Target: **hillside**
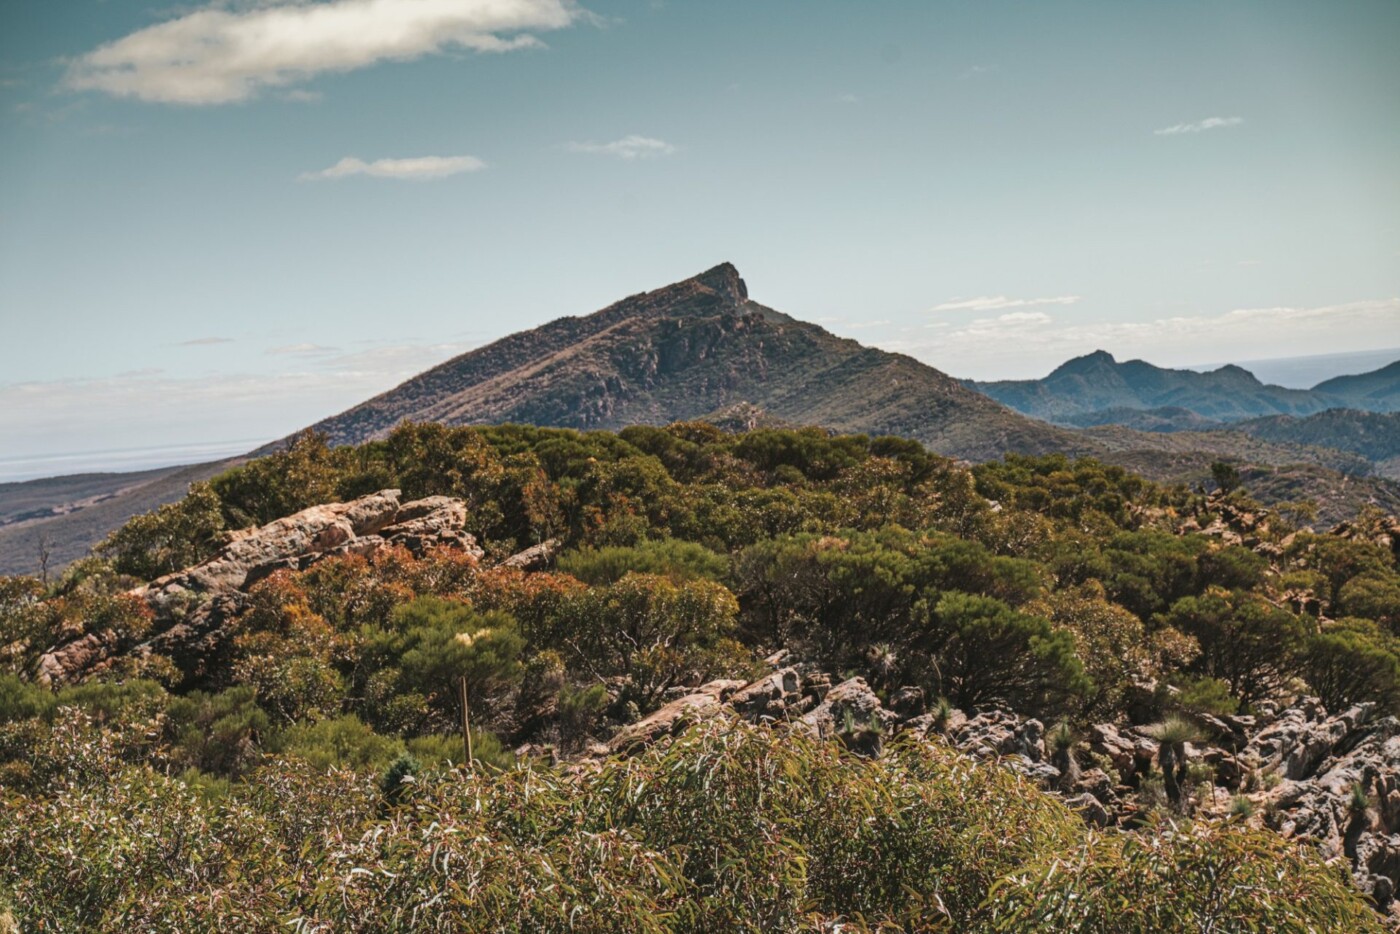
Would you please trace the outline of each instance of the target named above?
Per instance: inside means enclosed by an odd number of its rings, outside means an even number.
[[[1111,420],[1123,423],[1122,418],[1095,414],[1115,410],[1181,409],[1205,419],[1226,422],[1273,415],[1307,416],[1331,408],[1346,407],[1379,412],[1400,410],[1400,362],[1368,374],[1335,378],[1306,391],[1264,384],[1243,368],[1230,364],[1208,372],[1167,369],[1139,360],[1120,362],[1107,352],[1098,351],[1066,362],[1042,379],[983,382],[969,381],[965,384],[1024,414],[1051,421],[1072,424],[1104,423]]]
[[[690,279],[628,298],[586,317],[568,317],[505,338],[444,363],[371,400],[313,426],[338,445],[378,438],[404,420],[470,425],[512,422],[585,429],[606,429],[698,419],[741,403],[754,406],[781,422],[876,434],[897,434],[922,441],[938,453],[975,460],[995,459],[1007,451],[1093,453],[1095,446],[1074,433],[1023,417],[910,357],[869,348],[753,302],[735,267],[725,263]]]
[[[0,575],[38,573],[40,542],[48,546],[50,571],[58,571],[87,554],[89,549],[130,518],[183,498],[192,482],[206,480],[241,462],[236,459],[125,474],[92,474],[0,484]]]
[[[1371,411],[1386,412],[1400,410],[1400,360],[1370,373],[1337,377],[1318,384],[1313,391],[1340,399],[1346,407]]]
[[[1302,533],[1240,492],[1207,494],[1158,485],[1115,467],[1052,456],[962,465],[905,440],[775,428],[735,434],[693,423],[586,433],[529,426],[399,426],[386,443],[331,448],[314,435],[235,469],[117,535],[119,545],[63,581],[0,580],[0,801],[0,931],[286,930],[707,934],[714,931],[1086,931],[1384,931],[1400,922],[1400,822],[1388,797],[1400,781],[1399,522],[1374,518],[1321,534]]]
[[[1313,445],[1354,453],[1370,461],[1379,475],[1400,480],[1400,413],[1383,414],[1345,409],[1331,409],[1306,417],[1276,416],[1246,421],[1232,427],[1253,437],[1276,443]]]

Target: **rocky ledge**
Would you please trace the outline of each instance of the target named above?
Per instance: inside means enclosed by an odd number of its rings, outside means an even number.
[[[51,648],[40,660],[35,680],[46,685],[59,685],[79,680],[119,654],[145,655],[153,652],[171,656],[187,670],[198,670],[198,659],[208,657],[221,641],[225,622],[236,615],[249,588],[279,570],[303,570],[331,556],[352,554],[369,557],[391,548],[405,547],[418,556],[439,547],[459,551],[479,560],[483,553],[466,529],[468,514],[463,500],[439,495],[400,504],[400,490],[388,489],[347,502],[315,506],[263,526],[231,533],[221,550],[202,563],[158,579],[130,593],[148,606],[155,620],[150,640],[138,646],[126,645],[111,631],[90,633]]]

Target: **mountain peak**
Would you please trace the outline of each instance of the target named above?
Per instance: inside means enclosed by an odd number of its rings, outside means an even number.
[[[1097,350],[1091,353],[1071,359],[1060,365],[1053,374],[1067,374],[1091,372],[1106,367],[1114,367],[1118,362],[1109,352],[1102,350]]]
[[[747,286],[735,266],[728,262],[724,262],[693,277],[692,281],[725,296],[736,305],[740,304],[748,298]]]
[[[1255,375],[1247,370],[1235,364],[1226,364],[1215,370],[1214,373],[1221,376],[1226,376],[1239,381],[1252,384],[1262,385]]]

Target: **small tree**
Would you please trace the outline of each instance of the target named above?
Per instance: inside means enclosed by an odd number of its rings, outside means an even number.
[[[1177,808],[1183,808],[1183,795],[1182,786],[1187,774],[1186,743],[1201,741],[1201,733],[1195,724],[1188,720],[1178,717],[1169,717],[1161,722],[1147,727],[1145,732],[1159,742],[1158,763],[1162,770],[1165,788],[1169,801]]]
[[[1224,461],[1216,461],[1210,466],[1212,477],[1221,493],[1228,494],[1239,488],[1241,481],[1240,473],[1236,467]]]

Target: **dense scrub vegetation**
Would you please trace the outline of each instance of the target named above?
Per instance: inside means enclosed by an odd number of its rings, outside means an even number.
[[[835,746],[733,723],[699,730],[632,760],[570,766],[567,760],[688,685],[763,673],[763,658],[780,648],[838,675],[861,674],[883,696],[910,685],[963,710],[996,705],[1062,725],[1065,736],[1101,720],[1153,721],[1235,711],[1313,693],[1333,708],[1364,700],[1400,712],[1400,574],[1391,551],[1368,541],[1260,523],[1247,537],[1200,534],[1222,511],[1255,512],[1244,489],[1223,497],[1161,486],[1091,460],[1013,458],[967,470],[904,440],[781,430],[729,435],[699,424],[608,432],[406,425],[381,442],[332,450],[314,437],[192,488],[187,499],[133,520],[57,583],[0,577],[0,796],[11,819],[0,832],[0,920],[7,907],[23,929],[194,928],[336,930],[816,930],[838,918],[851,930],[1191,930],[1229,923],[1269,930],[1365,930],[1371,918],[1341,876],[1277,837],[1188,817],[1187,795],[1147,804],[1143,831],[1098,833],[1021,779],[932,745],[898,742],[873,762]],[[386,488],[463,498],[486,561],[450,551],[336,557],[253,585],[217,658],[192,666],[156,653],[127,653],[86,682],[49,691],[31,681],[41,651],[87,632],[136,643],[154,622],[129,587],[213,555],[229,531]],[[551,537],[564,542],[555,570],[531,573],[494,566],[497,559]],[[471,764],[460,735],[463,679],[473,723]]]

